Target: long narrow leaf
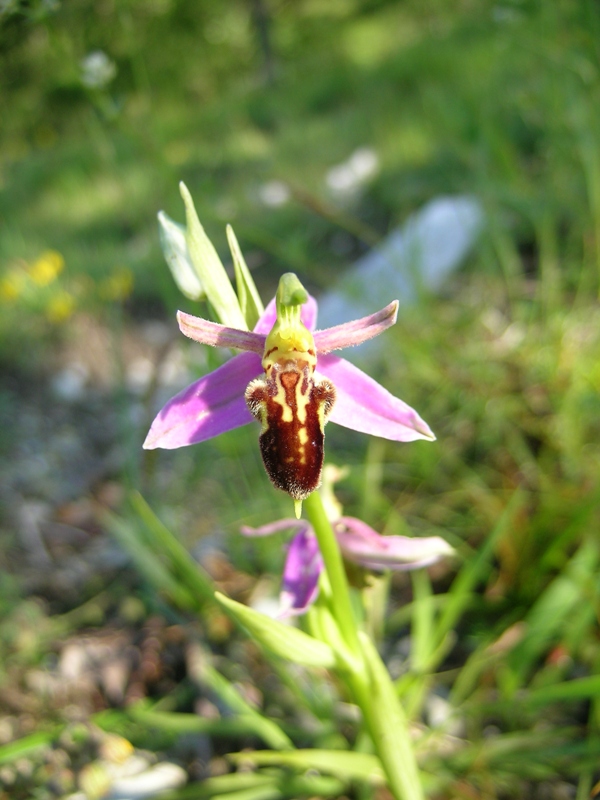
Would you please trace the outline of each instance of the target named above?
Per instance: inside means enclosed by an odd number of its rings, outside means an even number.
[[[525,504],[526,494],[518,489],[513,495],[493,530],[475,557],[464,565],[454,581],[450,590],[447,595],[447,600],[436,629],[437,644],[440,644],[464,612],[472,597],[472,591],[487,571],[497,543],[506,532],[507,528],[517,512]]]
[[[171,563],[172,573],[179,577],[193,595],[205,601],[214,602],[214,592],[215,588],[211,578],[193,558],[181,543],[157,516],[139,492],[133,492],[129,498],[133,507],[152,538],[152,543],[156,551],[162,551]]]
[[[281,657],[301,665],[331,668],[337,664],[336,656],[332,648],[327,644],[316,639],[297,629],[278,621],[272,619],[217,592],[215,596],[217,600],[263,647]]]
[[[210,657],[198,646],[188,660],[188,667],[192,678],[203,687],[211,690],[234,712],[239,716],[252,721],[256,733],[272,748],[278,750],[292,749],[294,745],[289,738],[274,721],[267,718],[245,700],[234,685],[224,676],[215,669],[210,662]]]
[[[385,784],[385,776],[379,759],[375,756],[370,754],[337,750],[327,750],[307,749],[276,753],[269,751],[259,751],[228,754],[228,758],[237,764],[253,764],[259,766],[280,765],[301,770],[316,769],[326,774],[333,775],[345,780],[359,780],[378,785]]]
[[[104,519],[111,533],[128,554],[142,576],[154,587],[157,592],[166,594],[175,605],[186,611],[198,611],[198,600],[179,582],[172,575],[159,558],[148,547],[134,524],[113,514],[105,513]]]

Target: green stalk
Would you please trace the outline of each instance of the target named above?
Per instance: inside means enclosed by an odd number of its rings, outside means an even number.
[[[340,551],[331,524],[327,518],[320,494],[315,490],[304,502],[305,509],[318,541],[319,547],[325,566],[332,592],[331,597],[331,603],[333,614],[346,643],[353,653],[360,653],[361,649],[359,643],[356,622],[352,609],[347,579]]]
[[[397,800],[425,800],[415,755],[410,736],[408,721],[399,699],[393,682],[373,643],[366,634],[360,633],[360,641],[366,670],[364,674],[355,674],[350,677],[349,682],[366,724],[387,777],[389,789]]]
[[[340,550],[331,525],[326,515],[319,492],[314,492],[304,501],[307,514],[317,537],[331,591],[329,599],[330,607],[343,638],[354,655],[361,656],[348,663],[342,675],[353,698],[361,710],[366,727],[371,737],[387,778],[389,788],[396,800],[425,800],[405,714],[390,676],[373,643],[365,633],[359,633],[351,605],[349,590]]]

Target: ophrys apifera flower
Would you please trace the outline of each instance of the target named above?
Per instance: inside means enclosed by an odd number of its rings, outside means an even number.
[[[345,359],[332,355],[331,351],[359,344],[378,335],[395,323],[398,304],[394,302],[372,315],[321,331],[315,331],[317,306],[292,272],[281,277],[276,297],[269,305],[252,332],[225,326],[181,312],[177,314],[180,329],[186,336],[206,345],[235,348],[245,351],[185,389],[167,403],[154,420],[143,447],[149,449],[160,447],[170,449],[198,443],[257,419],[261,423],[260,444],[264,464],[271,481],[300,502],[319,486],[323,461],[324,430],[327,420],[361,432],[401,442],[435,438],[429,427],[413,409]]]

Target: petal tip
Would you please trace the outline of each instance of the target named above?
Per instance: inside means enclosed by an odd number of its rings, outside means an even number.
[[[142,449],[147,450],[151,450],[155,449],[159,447],[158,441],[159,437],[150,429],[142,445]]]
[[[427,424],[422,420],[420,418],[414,427],[417,432],[420,433],[423,438],[430,441],[436,441],[437,438],[433,432]]]

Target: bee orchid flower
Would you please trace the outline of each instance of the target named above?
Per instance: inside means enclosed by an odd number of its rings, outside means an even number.
[[[436,438],[429,427],[413,409],[359,369],[331,351],[359,344],[378,335],[396,322],[398,303],[394,302],[372,315],[321,331],[316,331],[317,305],[292,272],[281,277],[276,297],[268,306],[252,332],[229,327],[181,312],[177,313],[180,330],[189,338],[206,345],[233,348],[244,351],[182,391],[168,402],[155,418],[144,444],[145,449],[162,448],[171,449],[198,443],[258,419],[261,425],[260,444],[264,465],[273,484],[288,493],[298,504],[320,485],[323,460],[324,428],[327,420],[364,433],[402,442]]]
[[[403,571],[416,569],[432,565],[442,558],[453,554],[454,550],[445,540],[437,536],[428,537],[382,536],[358,518],[341,516],[331,524],[342,554],[345,559],[365,568],[376,571]],[[314,531],[308,521],[289,518],[256,528],[244,526],[240,532],[247,536],[265,536],[284,531],[293,531],[294,535],[288,547],[282,582],[279,618],[304,614],[315,600],[318,594],[319,577],[323,569],[323,563]]]

